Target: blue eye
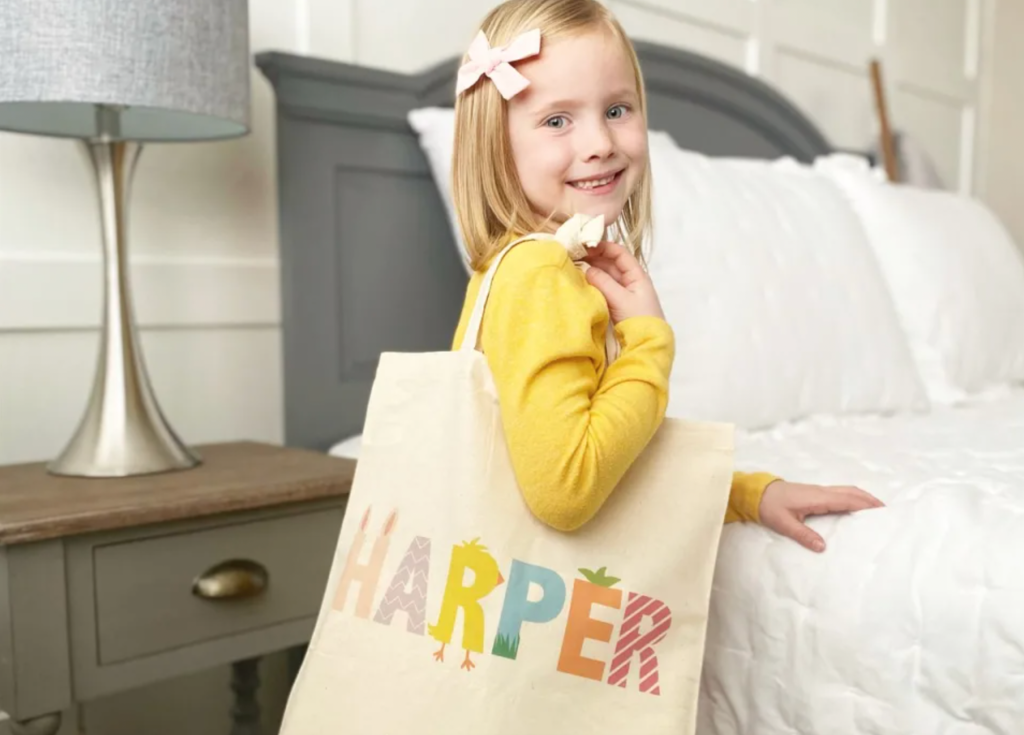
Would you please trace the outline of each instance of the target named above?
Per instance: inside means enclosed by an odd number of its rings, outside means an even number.
[[[628,106],[621,104],[614,106],[608,110],[607,115],[608,119],[622,119],[628,111]]]
[[[566,117],[562,116],[554,116],[545,121],[545,126],[554,129],[560,129],[564,128],[567,123]]]

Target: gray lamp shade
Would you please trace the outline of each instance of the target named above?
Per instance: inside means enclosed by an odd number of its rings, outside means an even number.
[[[239,136],[248,132],[250,108],[248,17],[247,0],[0,0],[0,129],[34,134],[93,139],[103,132],[112,140],[161,141],[209,140]]]

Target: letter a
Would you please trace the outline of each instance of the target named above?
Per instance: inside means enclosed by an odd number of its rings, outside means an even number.
[[[390,625],[395,613],[401,611],[407,613],[407,631],[422,636],[425,632],[426,620],[425,616],[426,610],[430,555],[430,538],[418,536],[412,540],[403,558],[399,568],[382,598],[374,618],[375,622]]]

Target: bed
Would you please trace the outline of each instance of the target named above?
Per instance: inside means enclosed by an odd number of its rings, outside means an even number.
[[[812,519],[829,548],[816,556],[756,525],[730,524],[723,535],[715,581],[701,692],[699,730],[703,735],[1020,734],[1024,724],[1024,499],[1024,262],[1005,230],[984,206],[944,192],[910,190],[881,183],[868,161],[835,150],[811,121],[773,88],[732,68],[687,52],[638,42],[649,96],[656,234],[650,268],[680,345],[672,381],[671,415],[732,421],[737,427],[737,468],[769,470],[795,481],[859,485],[879,496],[887,507],[853,516]],[[382,352],[448,349],[467,281],[444,181],[456,59],[412,76],[281,53],[263,53],[256,60],[276,93],[286,443],[355,458],[377,357]]]

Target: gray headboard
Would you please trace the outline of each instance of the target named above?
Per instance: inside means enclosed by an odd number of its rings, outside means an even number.
[[[275,89],[284,362],[285,443],[324,451],[342,438],[360,433],[379,354],[385,351],[448,350],[464,296],[466,274],[454,244],[443,204],[406,115],[414,107],[451,106],[458,59],[452,59],[414,76],[289,54],[269,52],[257,55],[256,63]],[[640,42],[636,43],[650,98],[650,128],[669,132],[681,146],[709,154],[768,158],[789,155],[805,162],[832,149],[820,131],[786,99],[764,83],[723,64],[685,51]]]

